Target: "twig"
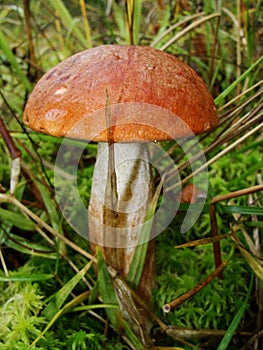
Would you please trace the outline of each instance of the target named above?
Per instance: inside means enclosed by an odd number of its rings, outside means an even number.
[[[210,204],[214,204],[220,201],[234,198],[249,194],[254,193],[259,191],[263,191],[263,183],[262,185],[258,185],[247,188],[232,192],[222,195],[217,196],[212,199],[210,203]]]
[[[163,311],[167,313],[174,309],[197,293],[202,289],[209,283],[217,276],[222,272],[227,263],[227,261],[223,261],[221,265],[216,268],[208,277],[197,285],[192,289],[180,297],[168,303],[163,306]]]
[[[1,117],[0,118],[0,133],[8,149],[12,159],[11,172],[10,187],[10,191],[12,195],[14,193],[19,179],[20,171],[20,159],[21,153],[17,148],[14,143],[12,138],[3,121]]]
[[[20,158],[21,154],[21,153],[18,149],[14,143],[14,142],[1,117],[0,118],[0,133],[6,145],[11,156],[13,160],[17,158]]]
[[[243,346],[241,350],[246,350],[252,348],[250,347],[257,339],[258,341],[258,339],[263,337],[263,330],[260,331],[255,334],[249,339],[245,345],[246,346]]]

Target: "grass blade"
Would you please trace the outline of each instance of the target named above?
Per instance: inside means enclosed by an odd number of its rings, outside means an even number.
[[[213,13],[198,20],[192,23],[185,28],[183,29],[172,38],[164,45],[161,48],[161,50],[165,51],[166,50],[177,41],[182,37],[193,30],[193,29],[202,24],[216,17],[218,17],[221,15],[218,13]]]
[[[32,242],[20,236],[11,233],[7,234],[7,239],[4,240],[5,246],[6,246],[24,254],[28,254],[34,256],[43,257],[49,259],[55,259],[56,257],[56,252],[53,252],[55,251],[47,248],[47,247],[34,242]]]
[[[98,264],[98,280],[99,288],[103,303],[118,306],[118,302],[115,293],[115,291],[112,285],[111,279],[108,272],[107,267],[101,252],[98,248],[97,250]],[[123,322],[119,308],[117,309],[106,309],[107,316],[108,316],[113,327],[116,331],[120,331],[120,329],[122,326],[122,320]]]
[[[45,328],[41,333],[34,341],[30,346],[29,349],[31,349],[45,334],[53,325],[58,319],[60,317],[65,313],[72,309],[76,305],[80,304],[82,302],[87,299],[89,292],[85,292],[80,295],[76,297],[68,303],[61,309],[56,312],[48,324]]]
[[[253,64],[241,75],[229,86],[215,99],[215,103],[218,107],[222,102],[224,102],[225,97],[244,79],[249,76],[249,75],[253,69],[261,64],[263,60],[263,56],[262,56]]]
[[[52,194],[50,190],[45,186],[38,181],[35,181],[35,185],[36,185],[40,192],[46,208],[50,218],[51,224],[54,229],[61,234],[63,234],[62,225],[58,210],[53,198],[52,199]]]
[[[139,44],[140,28],[141,18],[142,4],[142,0],[134,0],[133,19],[133,35],[134,45],[138,45]]]
[[[92,44],[91,31],[87,15],[86,13],[85,0],[80,0],[80,4],[81,12],[83,20],[84,26],[86,37],[87,43],[87,47],[90,48],[92,47]]]
[[[216,349],[219,350],[226,350],[239,324],[246,309],[250,296],[252,291],[254,274],[252,274],[250,281],[249,289],[247,293],[246,297],[240,308],[234,318],[231,324],[220,343],[218,348]]]
[[[35,183],[38,188],[40,192],[49,216],[51,223],[52,227],[59,233],[63,236],[62,222],[58,212],[56,203],[55,203],[50,190],[45,186],[36,180]],[[59,246],[59,251],[62,256],[66,254],[66,248],[65,243],[60,240],[58,240]]]
[[[223,205],[219,207],[223,210],[221,211],[225,213],[235,214],[233,213],[244,215],[254,215],[261,216],[263,215],[263,211],[262,208],[258,207],[244,206],[235,206],[227,205]]]
[[[9,47],[4,35],[3,34],[0,30],[0,47],[2,50],[7,59],[11,65],[14,71],[27,91],[30,92],[31,92],[32,88],[32,86],[26,75],[24,74],[17,61],[15,56],[12,51]]]
[[[69,295],[75,287],[85,275],[91,266],[93,262],[91,261],[80,271],[67,283],[58,291],[55,296],[50,302],[44,310],[42,314],[45,317],[50,320],[54,317],[54,315],[58,312],[65,301]]]
[[[37,282],[45,280],[54,278],[54,275],[52,274],[30,274],[16,273],[12,274],[14,275],[6,276],[0,276],[0,282]]]
[[[66,29],[71,30],[76,37],[80,42],[82,45],[84,49],[88,47],[88,43],[84,36],[81,32],[76,26],[76,23],[72,17],[70,13],[64,4],[61,0],[49,0],[50,5],[57,11],[62,22]]]
[[[34,231],[35,229],[35,224],[28,218],[27,218],[21,214],[7,209],[0,208],[0,218],[4,220],[7,220],[9,224],[11,224],[14,226],[23,230],[30,231]]]
[[[236,242],[240,251],[248,264],[252,270],[261,281],[263,282],[263,268],[260,261],[255,257],[247,250],[245,249],[240,241],[237,237],[236,235],[232,235],[232,239]]]

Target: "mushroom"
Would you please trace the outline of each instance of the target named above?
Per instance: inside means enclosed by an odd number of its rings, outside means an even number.
[[[141,231],[149,205],[153,197],[154,187],[152,168],[149,156],[149,144],[158,141],[183,138],[216,128],[218,122],[216,110],[211,96],[203,80],[187,65],[174,56],[151,47],[136,46],[104,45],[78,53],[64,60],[43,76],[36,85],[27,102],[23,116],[24,123],[34,130],[56,136],[99,142],[97,161],[95,166],[89,208],[89,239],[93,248],[97,245],[102,247],[106,262],[124,276],[127,275],[137,245],[140,240]],[[148,299],[154,282],[154,244],[152,239],[148,246],[148,250],[139,288],[139,292],[144,299]]]

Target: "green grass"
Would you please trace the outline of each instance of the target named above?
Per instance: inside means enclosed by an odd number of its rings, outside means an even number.
[[[262,9],[263,1],[252,2],[232,0],[228,2],[205,0],[201,9],[195,2],[139,0],[127,1],[126,9],[123,1],[64,1],[38,0],[30,2],[30,8],[24,7],[27,2],[4,0],[0,8],[0,56],[1,116],[21,154],[21,172],[14,197],[10,197],[11,157],[2,138],[0,138],[0,236],[1,240],[0,261],[0,347],[7,350],[42,349],[135,349],[145,347],[148,337],[156,339],[156,346],[177,349],[245,349],[245,345],[250,339],[252,347],[258,346],[252,336],[258,331],[253,325],[260,323],[258,298],[262,292],[261,244],[263,229],[262,204],[262,190],[248,193],[253,186],[262,185],[262,154],[263,150],[262,117]],[[176,217],[156,240],[156,285],[151,302],[154,322],[150,332],[143,334],[136,306],[139,301],[128,285],[120,279],[113,279],[100,256],[98,278],[95,272],[88,242],[74,231],[62,217],[54,195],[54,166],[61,139],[34,133],[26,134],[21,125],[23,108],[29,93],[41,75],[70,55],[89,47],[112,43],[132,43],[153,46],[176,55],[195,69],[209,86],[219,112],[220,124],[217,130],[199,138],[207,160],[209,180],[209,193],[201,215],[191,229],[183,234],[179,232],[188,205],[182,205]],[[220,242],[222,258],[227,264],[223,272],[224,280],[216,278],[200,291],[168,314],[163,312],[162,307],[192,289],[214,271],[214,262],[209,211],[210,201],[217,196],[221,196],[215,205],[218,233],[224,237]],[[90,144],[85,150],[78,171],[78,185],[81,198],[88,204],[97,145]],[[171,154],[176,160],[182,181],[191,181],[192,172],[182,151],[178,147],[172,149]],[[138,252],[130,276],[136,283],[140,272],[139,266],[145,255],[143,247]],[[122,300],[138,326],[130,323],[130,317],[125,318],[116,305]],[[226,199],[223,195],[246,189],[246,194]],[[173,142],[165,142],[161,144],[166,151],[173,147]],[[70,140],[69,143],[78,147],[79,141]],[[117,287],[120,295],[114,294]],[[186,243],[184,248],[176,247]]]

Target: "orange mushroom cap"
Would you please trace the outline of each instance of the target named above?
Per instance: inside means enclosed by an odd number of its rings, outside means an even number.
[[[113,142],[119,142],[147,141],[174,139],[188,136],[192,133],[197,134],[213,129],[217,126],[218,120],[215,106],[212,98],[204,82],[193,69],[172,55],[151,47],[139,46],[104,45],[78,53],[64,60],[43,76],[36,85],[27,102],[23,116],[24,123],[29,127],[37,131],[60,137],[70,137],[99,142],[108,141],[108,131],[107,112],[110,119]]]

